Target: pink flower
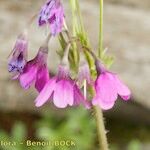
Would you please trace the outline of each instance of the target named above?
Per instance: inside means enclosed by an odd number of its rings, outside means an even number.
[[[88,63],[87,62],[83,52],[81,53],[80,51],[80,55],[79,53],[80,57],[79,64],[78,75],[77,75],[79,86],[82,86],[85,80],[88,84],[92,85],[92,81],[93,82],[91,78],[91,75]]]
[[[16,42],[12,52],[12,56],[11,54],[10,59],[8,65],[8,70],[9,72],[18,73],[18,74],[22,72],[23,72],[23,70],[27,62],[27,53],[28,43],[27,39],[26,35],[27,37],[26,33],[22,33],[24,34],[19,35]]]
[[[113,73],[108,71],[98,62],[97,61],[96,68],[97,66],[98,76],[96,80],[95,85],[96,94],[92,101],[93,106],[94,105],[98,105],[103,109],[105,110],[110,109],[114,106],[114,104],[117,99],[118,95],[120,95],[123,100],[128,100],[130,97],[131,93],[127,86],[119,79],[117,75]]]
[[[20,74],[19,78],[21,86],[25,89],[28,89],[32,84],[33,83],[35,82],[35,88],[40,92],[43,88],[45,85],[45,84],[49,79],[49,73],[47,65],[47,49],[49,48],[41,47],[36,57],[32,60],[28,62],[27,63],[22,74]]]
[[[41,26],[48,23],[50,26],[52,35],[54,36],[60,32],[62,31],[62,29],[64,21],[64,12],[62,4],[61,5],[60,0],[47,0],[46,4],[43,6],[40,12],[39,17],[39,26]]]
[[[92,81],[90,73],[89,67],[87,63],[83,63],[85,64],[81,64],[79,67],[78,77],[79,85],[82,85],[83,81],[86,80],[88,84],[92,84]]]
[[[39,107],[41,106],[49,100],[47,99],[53,99],[53,104],[59,108],[63,108],[67,107],[67,105],[71,106],[75,105],[79,105],[81,102],[86,108],[90,108],[90,106],[88,102],[84,99],[84,97],[78,87],[75,83],[70,77],[69,74],[69,70],[63,66],[59,66],[59,71],[57,76],[55,77],[54,77],[48,81],[43,89],[40,93],[38,97],[36,98],[35,102],[37,107]]]

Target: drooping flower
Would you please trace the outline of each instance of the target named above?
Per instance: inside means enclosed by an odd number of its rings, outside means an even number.
[[[130,97],[131,93],[128,87],[121,81],[117,75],[117,74],[111,72],[105,69],[103,65],[98,61],[96,61],[96,64],[98,76],[95,82],[95,86],[96,94],[92,101],[93,106],[94,105],[98,105],[103,109],[105,110],[110,109],[114,106],[115,102],[117,99],[118,95],[124,100],[128,100]]]
[[[18,36],[18,37],[14,47],[12,51],[12,53],[9,60],[8,65],[8,70],[9,72],[18,73],[18,74],[23,72],[23,70],[27,62],[27,51],[28,47],[27,34],[26,32],[23,33]]]
[[[39,26],[44,26],[42,25],[49,24],[50,26],[51,32],[53,36],[54,36],[60,32],[62,31],[62,29],[64,21],[64,10],[62,5],[60,1],[61,0],[47,0],[46,5],[45,3],[41,9],[39,16],[38,22],[39,24]]]
[[[74,81],[69,77],[68,70],[67,71],[65,67],[59,66],[59,71],[57,76],[55,77],[54,77],[48,81],[43,89],[40,93],[36,100],[35,101],[37,107],[39,107],[41,106],[49,100],[47,99],[53,99],[53,104],[59,108],[64,108],[68,106],[78,105],[82,103],[86,108],[89,108],[90,106],[86,100],[85,99],[80,90]]]
[[[32,60],[28,62],[27,63],[22,74],[20,74],[19,78],[21,86],[25,89],[28,89],[34,82],[35,84],[35,88],[40,92],[42,90],[46,83],[49,79],[49,73],[48,69],[47,64],[48,47],[41,47],[39,50],[39,51],[36,57]]]
[[[67,56],[68,58],[68,53],[69,52],[65,53],[63,60],[59,68],[57,76],[56,76],[52,78],[48,81],[43,89],[38,96],[35,101],[37,107],[40,107],[50,99],[53,99],[53,104],[59,108],[64,108],[68,106],[78,105],[82,103],[86,108],[89,108],[90,106],[88,102],[85,99],[80,90],[76,84],[75,81],[70,78],[69,71],[68,61]],[[69,51],[69,48],[66,50]]]
[[[82,54],[80,56],[80,60],[78,74],[78,79],[79,85],[82,85],[83,81],[86,80],[88,84],[92,84],[92,79],[91,78],[89,66]]]

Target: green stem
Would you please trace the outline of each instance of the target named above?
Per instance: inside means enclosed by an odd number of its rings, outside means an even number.
[[[97,127],[98,138],[100,146],[100,150],[108,150],[108,145],[106,133],[104,122],[103,114],[102,109],[98,106],[94,106],[93,109],[94,109],[96,121]],[[99,40],[98,55],[100,59],[102,57],[103,49],[103,0],[98,1],[100,2],[100,17],[99,32]]]
[[[71,9],[72,13],[72,26],[73,36],[76,36],[76,30],[77,24],[76,11],[77,10],[76,5],[76,0],[70,0]]]
[[[77,11],[79,19],[80,25],[79,25],[81,28],[81,32],[84,33],[85,33],[84,28],[83,22],[82,18],[81,11],[80,7],[79,2],[80,1],[76,0]]]
[[[72,13],[72,26],[73,36],[76,37],[76,32],[77,24],[76,11],[77,11],[76,0],[70,0],[71,9]],[[76,48],[77,50],[77,48],[75,43],[71,44],[73,45],[73,54],[74,62],[75,66],[77,66],[78,58],[78,54]]]
[[[103,113],[100,107],[99,106],[95,106],[93,107],[95,114],[95,115],[97,126],[98,139],[100,146],[100,150],[108,150],[108,144],[106,134],[105,125],[104,127],[104,122]]]
[[[103,114],[102,109],[98,106],[93,106],[93,108],[95,116],[96,123],[97,127],[98,141],[100,146],[99,150],[109,150],[108,145],[106,133],[104,122]],[[90,90],[91,95],[93,96],[95,95],[95,91],[93,87],[91,87]]]
[[[100,0],[100,17],[99,30],[99,43],[98,52],[98,56],[101,58],[103,50],[103,0]]]

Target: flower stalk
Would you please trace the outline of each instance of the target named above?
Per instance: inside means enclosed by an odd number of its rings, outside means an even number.
[[[99,58],[101,58],[103,49],[103,0],[98,1],[100,2],[100,17],[99,21],[100,19],[99,28],[99,41],[98,54]]]
[[[95,113],[96,122],[97,128],[98,137],[98,141],[100,145],[100,150],[108,150],[108,144],[107,140],[105,127],[104,122],[103,114],[102,109],[98,106],[93,106],[93,109]]]
[[[96,124],[97,126],[98,139],[100,146],[100,150],[108,150],[108,145],[106,133],[104,122],[103,114],[102,109],[98,106],[93,106],[93,109],[95,113]],[[99,58],[101,58],[103,49],[103,0],[100,0],[100,17],[99,32],[99,41],[98,54]]]
[[[73,37],[76,37],[77,36],[77,32],[76,31],[78,27],[77,16],[76,17],[77,10],[76,1],[74,0],[70,0],[70,4],[72,13],[72,29]],[[75,66],[77,65],[78,61],[78,57],[77,46],[75,42],[73,42],[72,45],[73,51],[73,55]]]

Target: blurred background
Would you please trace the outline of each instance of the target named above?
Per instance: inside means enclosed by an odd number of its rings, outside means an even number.
[[[32,87],[29,91],[22,90],[17,81],[13,81],[7,70],[7,58],[14,45],[17,36],[24,28],[30,17],[38,12],[41,5],[43,4],[44,0],[0,0],[0,150],[22,150],[29,149],[25,144],[19,144],[16,146],[3,145],[3,141],[12,141],[24,142],[28,139],[33,141],[66,140],[73,140],[76,145],[72,147],[58,146],[30,147],[30,149],[56,150],[67,150],[71,149],[76,150],[98,150],[98,144],[94,117],[94,113],[92,110],[88,111],[81,107],[77,108],[57,109],[52,104],[48,103],[39,109],[34,106],[34,100],[38,94]],[[125,102],[118,100],[114,108],[104,113],[108,139],[111,150],[150,150],[150,90],[150,34],[150,0],[105,0],[104,5],[104,43],[106,48],[108,48],[108,54],[113,55],[115,59],[115,62],[112,67],[111,70],[118,73],[120,77],[132,90],[132,98],[130,102]],[[96,50],[98,43],[98,39],[99,9],[98,0],[80,0],[85,25],[93,46]],[[29,59],[34,57],[45,38],[46,30],[37,27],[37,19],[32,26],[29,35]],[[56,51],[59,48],[58,39],[52,39],[49,46],[50,50],[49,61],[49,67],[52,73],[56,73],[59,60]],[[64,1],[67,23],[71,25],[70,20],[71,18],[69,6],[69,1]]]

